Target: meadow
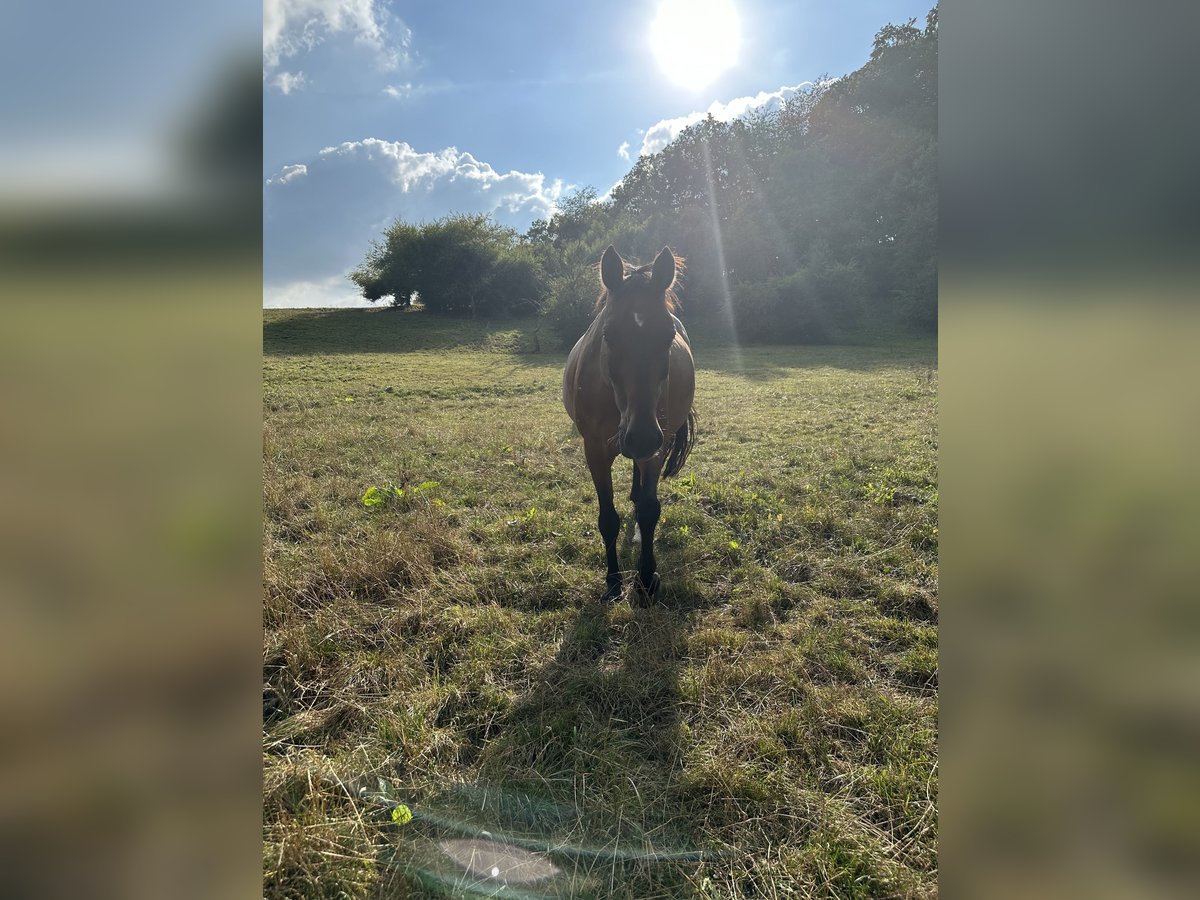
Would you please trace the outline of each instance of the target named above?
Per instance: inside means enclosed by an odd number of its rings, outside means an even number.
[[[401,310],[282,310],[264,312],[264,895],[270,897],[467,896],[772,897],[928,897],[937,893],[937,356],[933,341],[858,346],[738,346],[707,341],[696,328],[698,442],[680,477],[664,482],[657,547],[662,589],[653,605],[602,604],[604,557],[582,445],[560,404],[562,353],[533,322],[461,323]],[[481,840],[537,851],[550,875],[504,889],[457,866],[447,854],[455,840]],[[618,505],[627,521],[618,547],[630,576],[635,562],[627,460],[614,467]]]

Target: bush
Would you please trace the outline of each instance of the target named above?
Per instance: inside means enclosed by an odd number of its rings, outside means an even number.
[[[825,343],[845,338],[859,319],[865,280],[856,266],[836,262],[815,273],[804,267],[791,275],[736,286],[733,291],[736,327],[740,339],[751,342],[778,343]]]
[[[487,301],[480,306],[497,315],[520,315],[531,314],[541,309],[546,289],[545,278],[540,266],[526,248],[518,248],[499,258],[493,265],[487,277],[483,293]]]
[[[777,316],[778,303],[776,290],[772,282],[754,282],[737,285],[734,289],[733,295],[735,326],[738,339],[745,342],[767,342],[778,329]]]
[[[749,342],[778,343],[823,343],[830,339],[831,329],[816,299],[808,271],[804,269],[791,275],[738,286],[734,289],[734,312],[739,339]]]
[[[551,297],[544,309],[544,318],[563,349],[569,349],[587,329],[595,312],[595,306],[600,290],[598,274],[595,265],[578,266],[570,273],[554,280],[551,287]]]
[[[896,316],[903,324],[929,332],[936,332],[938,307],[938,271],[936,258],[928,258],[913,267],[914,271],[907,273],[908,277],[902,280],[894,291]]]
[[[814,303],[822,309],[822,313],[835,335],[844,335],[859,323],[864,304],[864,296],[867,290],[867,279],[857,264],[836,262],[819,269],[812,269]]]

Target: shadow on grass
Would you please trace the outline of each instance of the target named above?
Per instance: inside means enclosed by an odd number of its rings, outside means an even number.
[[[605,780],[632,775],[649,763],[656,766],[673,761],[678,745],[679,668],[683,660],[691,611],[663,606],[610,606],[595,599],[581,607],[565,633],[554,659],[531,677],[529,691],[509,711],[480,756],[481,769],[511,780],[531,779],[540,783],[582,774],[603,775]]]
[[[660,895],[691,896],[695,892],[685,873],[694,872],[699,856],[690,822],[681,819],[673,787],[681,769],[680,671],[685,659],[692,610],[659,604],[648,607],[608,605],[594,599],[583,603],[567,627],[554,658],[530,677],[528,691],[503,715],[475,756],[480,780],[508,791],[536,795],[574,811],[567,832],[572,846],[586,848],[575,865],[578,878],[604,886],[596,894],[605,897],[617,887],[630,896]]]
[[[263,352],[267,355],[312,355],[398,353],[454,348],[498,350],[538,358],[555,350],[554,337],[535,319],[470,320],[431,315],[419,310],[403,310],[386,307],[378,309],[320,309],[264,310],[263,333]]]
[[[528,674],[523,694],[459,747],[459,761],[472,778],[466,784],[450,784],[413,808],[415,828],[400,829],[381,855],[390,887],[418,885],[422,896],[471,897],[703,897],[694,882],[698,865],[725,859],[725,853],[699,847],[695,816],[686,816],[680,791],[684,747],[681,680],[694,613],[705,604],[701,588],[690,581],[678,588],[665,584],[660,603],[644,606],[600,602],[603,572],[597,571],[593,590],[571,610],[553,657]]]

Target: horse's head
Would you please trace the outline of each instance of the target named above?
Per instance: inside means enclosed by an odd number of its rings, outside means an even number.
[[[676,277],[677,259],[665,246],[652,265],[629,268],[611,245],[604,253],[601,263],[601,280],[606,291],[605,304],[607,308],[603,332],[603,362],[605,374],[612,386],[620,417],[618,436],[620,453],[635,460],[650,457],[663,445],[663,433],[658,421],[657,410],[668,380],[671,346],[676,333],[672,312],[675,301],[671,289]]]

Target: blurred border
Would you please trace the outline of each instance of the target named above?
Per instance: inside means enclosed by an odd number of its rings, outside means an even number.
[[[1199,148],[1192,42],[1200,11],[1182,4],[956,3],[942,9],[940,75],[942,461],[941,886],[952,897],[1194,897],[1200,877],[1200,716],[1194,564],[1200,541],[1200,489],[1195,462],[1200,430],[1200,319],[1196,246]]]
[[[261,21],[256,8],[220,3],[173,13],[123,1],[113,6],[17,4],[1,41],[6,133],[0,152],[0,385],[0,597],[0,854],[6,896],[166,897],[253,896],[261,892],[261,560]]]

